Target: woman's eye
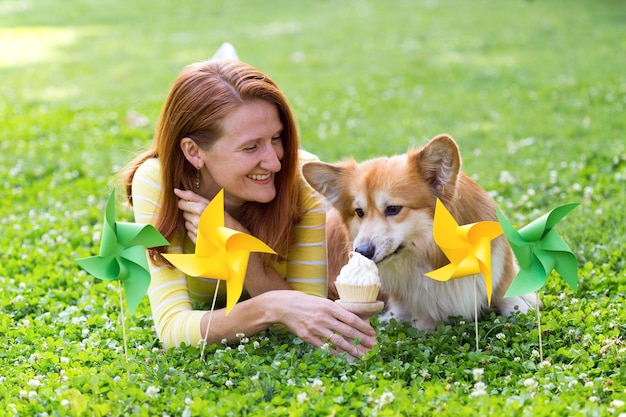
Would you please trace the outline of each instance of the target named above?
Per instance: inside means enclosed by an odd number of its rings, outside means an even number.
[[[253,145],[248,147],[243,148],[243,151],[248,152],[254,151],[257,147],[257,145]]]

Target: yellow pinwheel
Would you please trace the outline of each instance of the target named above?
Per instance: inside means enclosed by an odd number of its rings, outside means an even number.
[[[485,281],[488,302],[490,306],[492,291],[491,255],[491,241],[503,233],[499,223],[495,221],[485,221],[459,226],[458,224],[439,199],[437,199],[434,220],[433,232],[435,241],[451,263],[426,274],[426,276],[439,281],[443,281],[482,273]]]
[[[228,228],[224,226],[224,191],[221,190],[202,213],[199,222],[195,254],[164,254],[163,256],[178,269],[191,276],[226,280],[227,294],[226,315],[230,312],[241,296],[250,253],[255,252],[275,253],[270,247],[254,236]]]

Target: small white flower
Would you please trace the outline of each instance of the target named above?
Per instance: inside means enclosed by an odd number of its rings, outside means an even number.
[[[307,401],[308,401],[308,396],[306,392],[300,392],[297,396],[297,400],[299,403],[303,403]]]
[[[316,388],[320,388],[323,387],[323,381],[319,379],[315,379],[312,383],[312,387]]]
[[[32,401],[33,400],[35,400],[39,398],[38,393],[35,391],[31,391],[29,392],[28,393],[28,399]]]
[[[475,397],[481,396],[487,394],[486,387],[486,385],[482,382],[478,382],[474,384],[474,389],[470,396]]]
[[[384,392],[381,396],[379,400],[379,406],[382,407],[385,405],[392,403],[395,398],[392,392]]]
[[[61,405],[64,407],[68,407],[70,404],[69,400],[65,399],[64,398],[61,402]]]
[[[483,378],[484,373],[484,369],[482,368],[476,368],[474,369],[473,370],[473,377],[475,381],[481,381]]]
[[[592,396],[587,399],[591,402],[596,402],[598,401],[598,397],[596,396]]]
[[[253,347],[254,349],[258,349],[260,347],[260,343],[259,342],[255,340],[253,343]]]
[[[194,400],[188,397],[185,398],[185,403],[187,406],[191,406],[193,404]]]
[[[501,332],[496,334],[496,337],[498,340],[502,340],[506,339],[506,335],[503,333]]]
[[[578,381],[574,379],[573,379],[568,383],[568,387],[571,388],[577,385],[578,383]]]
[[[149,386],[146,390],[145,394],[149,397],[152,398],[157,398],[159,393],[159,388],[154,386]]]
[[[538,385],[537,381],[536,381],[532,378],[528,378],[523,381],[524,386],[530,389],[535,389]]]
[[[237,348],[239,352],[243,352],[245,349],[245,345],[241,344],[240,343]]]
[[[232,388],[233,384],[232,380],[228,379],[230,380],[228,380],[225,382],[225,386],[230,388],[231,386]]]
[[[242,339],[244,336],[245,338],[245,334],[243,333],[236,333],[236,335],[235,335],[238,339]]]
[[[198,378],[202,378],[204,377],[204,373],[201,371],[200,371],[196,373],[196,377]]]
[[[256,373],[256,374],[250,377],[251,381],[255,382],[259,380],[259,373]]]
[[[618,399],[611,401],[610,406],[616,409],[620,408],[624,406],[625,402],[621,400],[616,400]]]
[[[36,379],[32,379],[28,381],[28,383],[29,387],[33,388],[37,388],[42,385],[40,380]]]
[[[296,385],[294,380],[292,379],[288,379],[286,383],[287,386],[294,386]]]
[[[539,368],[542,369],[548,367],[552,366],[550,365],[552,364],[548,361],[544,361],[546,360],[542,361],[539,365]]]
[[[517,181],[516,180],[508,171],[504,170],[505,171],[501,171],[499,177],[499,182],[505,184],[503,183],[513,184]]]
[[[67,357],[61,356],[60,358],[60,362],[65,364],[69,363],[69,358]]]

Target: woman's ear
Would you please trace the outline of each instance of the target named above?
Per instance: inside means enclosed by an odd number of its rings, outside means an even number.
[[[183,153],[185,157],[192,165],[198,169],[201,169],[203,165],[203,161],[201,156],[200,149],[196,143],[191,138],[185,137],[180,141],[180,146]]]

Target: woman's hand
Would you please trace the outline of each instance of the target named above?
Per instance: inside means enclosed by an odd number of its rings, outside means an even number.
[[[175,188],[174,191],[175,195],[179,197],[178,208],[182,211],[185,222],[185,226],[188,235],[191,241],[196,244],[200,216],[211,201],[189,190],[183,190]],[[225,226],[242,232],[248,233],[245,228],[228,213],[225,211]]]
[[[185,228],[190,239],[195,245],[197,238],[199,219],[204,210],[211,201],[189,190],[182,190],[175,188],[174,191],[175,195],[179,197],[178,208],[182,211],[185,222]]]
[[[288,327],[290,331],[305,341],[317,347],[328,346],[333,353],[346,353],[350,356],[355,358],[365,354],[376,344],[375,331],[370,324],[332,301],[325,298],[318,297],[295,291],[274,291],[273,294],[280,296],[277,305],[281,315],[276,321],[282,323]]]

